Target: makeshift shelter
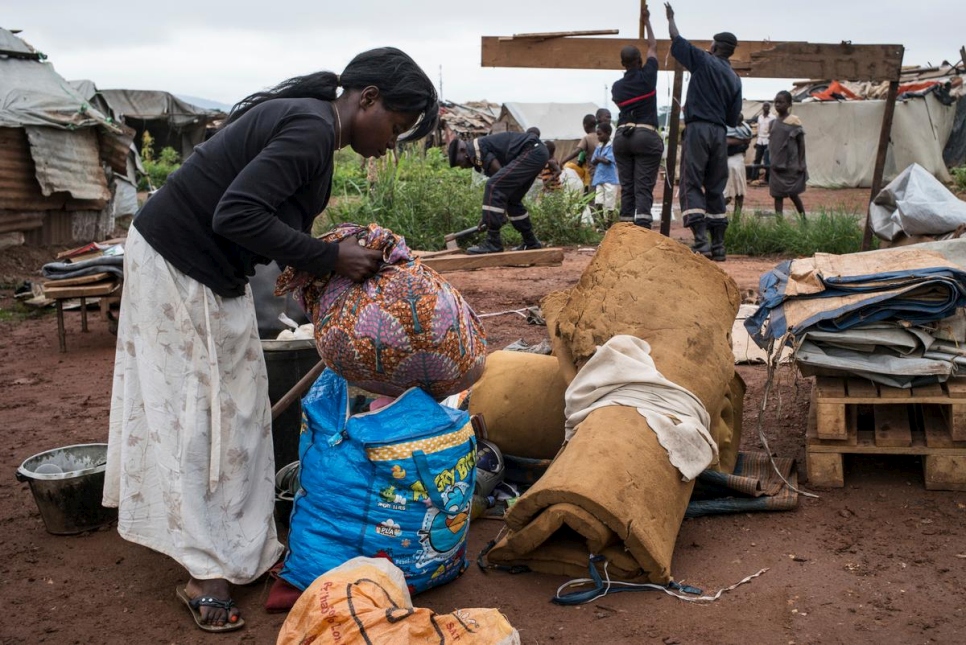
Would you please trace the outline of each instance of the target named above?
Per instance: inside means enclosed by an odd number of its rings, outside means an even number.
[[[585,134],[582,125],[583,117],[588,114],[594,114],[600,107],[593,103],[526,103],[512,102],[503,104],[499,116],[493,126],[493,132],[504,131],[523,132],[532,127],[537,127],[541,133],[541,139],[553,141],[556,146],[556,158],[560,159],[565,157],[573,151],[579,141]]]
[[[795,101],[791,110],[802,120],[805,129],[809,185],[832,188],[872,186],[876,154],[889,83],[853,82],[830,80],[811,80],[796,83],[790,91]],[[919,164],[942,182],[951,181],[948,169],[966,162],[966,103],[961,98],[965,90],[966,68],[961,64],[924,68],[904,68],[899,83],[889,145],[882,179],[888,182],[913,163]],[[747,120],[761,113],[761,101],[745,101],[743,115]]]
[[[0,168],[0,233],[17,237],[16,241],[35,245],[66,244],[104,239],[113,233],[115,213],[113,202],[117,176],[127,177],[128,158],[133,132],[119,125],[60,76],[45,57],[9,31],[0,28],[0,150],[4,151]]]
[[[227,116],[221,111],[202,108],[186,102],[167,92],[161,91],[143,90],[111,89],[98,91],[114,114],[126,125],[136,130],[135,142],[140,152],[144,132],[148,131],[155,142],[154,147],[157,152],[168,146],[177,151],[182,160],[186,159],[197,145],[205,140],[209,125]]]
[[[489,133],[494,122],[500,114],[500,105],[483,100],[460,104],[447,101],[441,102],[439,117],[439,127],[441,144],[447,142],[454,138],[466,139],[485,135]]]

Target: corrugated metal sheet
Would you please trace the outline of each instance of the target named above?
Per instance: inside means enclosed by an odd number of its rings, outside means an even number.
[[[48,197],[44,196],[35,175],[35,168],[26,134],[22,128],[0,128],[0,226],[0,231],[24,231],[26,245],[68,244],[105,239],[111,235],[114,223],[104,200],[84,200],[72,199],[66,192],[60,192]]]
[[[25,231],[25,245],[34,246],[48,246],[56,244],[71,244],[75,242],[71,226],[71,213],[64,211],[49,211],[44,214],[44,223],[41,228]]]
[[[123,176],[128,176],[127,158],[135,134],[135,130],[126,126],[122,126],[124,134],[116,134],[101,130],[97,131],[101,158],[108,163],[114,172]],[[132,176],[130,180],[136,180]]]
[[[36,177],[45,196],[49,196],[57,192],[67,192],[76,199],[103,200],[102,208],[111,198],[105,173],[101,165],[97,137],[95,131],[89,128],[73,131],[37,126],[25,126],[36,171]]]
[[[4,217],[1,211],[44,211],[64,208],[67,196],[63,194],[45,197],[35,175],[35,168],[26,134],[22,128],[10,128],[0,127],[0,148],[3,152],[0,156],[0,218]]]

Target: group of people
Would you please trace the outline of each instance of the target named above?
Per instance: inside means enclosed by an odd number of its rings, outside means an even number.
[[[799,117],[789,114],[792,98],[788,91],[778,92],[775,101],[777,116],[771,113],[771,103],[763,103],[761,114],[757,118],[757,137],[752,132],[749,121],[743,121],[736,126],[727,128],[728,179],[725,190],[725,202],[733,203],[734,213],[740,213],[743,209],[746,181],[759,179],[762,172],[774,201],[776,215],[782,216],[784,198],[788,197],[804,222],[805,213],[800,194],[805,191],[807,176],[804,141],[804,131]],[[752,139],[756,138],[754,163],[746,169],[745,156]],[[774,149],[775,173],[771,172],[772,149]]]
[[[557,164],[549,153],[531,154],[521,139],[530,136],[529,147],[547,149],[537,133],[490,135],[468,143],[455,139],[450,145],[450,164],[479,170],[489,177],[484,198],[482,219],[487,229],[487,240],[467,250],[472,254],[503,251],[500,230],[507,218],[525,239],[519,249],[540,248],[521,199],[539,176],[551,185],[576,160],[575,172],[589,172],[597,206],[605,212],[615,210],[618,184],[620,191],[620,219],[651,229],[653,194],[665,147],[658,127],[656,92],[658,66],[657,43],[646,8],[642,20],[648,47],[645,55],[635,46],[624,46],[619,56],[626,73],[612,86],[612,99],[620,110],[615,127],[606,109],[584,118],[585,135],[572,153]],[[729,60],[738,46],[738,39],[730,32],[715,34],[710,51],[702,51],[680,36],[671,4],[665,3],[673,56],[691,75],[685,104],[680,177],[680,204],[685,226],[693,231],[693,250],[719,262],[726,260],[725,233],[728,225],[727,204],[733,202],[736,213],[743,208],[746,178],[745,154],[754,135],[742,116],[742,85]],[[776,117],[770,114],[770,105],[766,103],[758,122],[754,169],[764,166],[776,213],[782,215],[784,198],[789,198],[804,219],[801,197],[807,177],[803,130],[799,119],[790,114],[791,95],[782,91],[775,98]],[[483,154],[493,146],[503,150],[494,163]],[[529,153],[517,161],[513,151]],[[538,168],[537,159],[545,157],[544,165]]]
[[[329,202],[335,151],[348,146],[364,157],[382,157],[400,141],[420,139],[434,128],[440,107],[432,81],[409,56],[395,48],[380,48],[357,55],[340,74],[320,72],[287,80],[272,89],[250,95],[233,108],[223,127],[192,154],[135,216],[125,247],[125,271],[111,404],[104,505],[117,508],[120,536],[169,556],[186,570],[187,581],[176,589],[202,630],[235,630],[244,623],[231,597],[231,585],[246,584],[266,573],[283,555],[273,518],[275,476],[267,377],[249,279],[257,266],[274,261],[319,276],[340,275],[359,283],[380,270],[382,251],[361,246],[355,239],[330,244],[311,236],[312,223]],[[738,42],[731,33],[717,34],[710,52],[700,51],[679,35],[671,6],[667,5],[673,56],[691,71],[682,159],[681,204],[697,250],[724,260],[723,236],[726,220],[723,192],[727,177],[727,128],[740,125],[741,83],[727,61]],[[658,64],[650,18],[646,15],[647,55],[630,46],[619,52],[626,74],[614,85],[613,98],[620,111],[615,128],[606,114],[598,114],[576,154],[590,159],[600,176],[597,187],[620,182],[622,218],[650,228],[652,195],[664,146],[657,128],[655,89]],[[449,144],[449,163],[488,175],[481,212],[488,236],[474,252],[502,251],[501,228],[508,220],[524,239],[519,249],[541,248],[522,198],[549,161],[551,154],[536,132],[498,134]],[[791,98],[781,93],[774,103],[779,117],[771,129],[771,181],[792,199],[805,180],[786,161],[803,154],[800,123],[787,116]],[[597,191],[605,208],[610,197],[605,189]]]

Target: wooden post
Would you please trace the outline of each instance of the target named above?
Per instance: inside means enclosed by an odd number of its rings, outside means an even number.
[[[668,137],[664,188],[663,193],[661,223],[660,233],[665,236],[670,236],[671,215],[673,206],[674,188],[674,182],[676,173],[677,153],[684,71],[683,67],[679,62],[675,61],[671,108],[668,123],[669,133]]]
[[[272,406],[272,421],[276,419],[307,392],[325,369],[326,365],[324,361],[321,360],[306,374],[284,395]]]
[[[648,13],[647,0],[641,0],[640,6],[641,8],[639,24],[639,37],[643,42],[646,38],[645,27],[646,22],[645,17]]]
[[[873,232],[871,224],[871,208],[872,202],[881,190],[885,164],[894,116],[899,80],[890,81],[881,128],[871,189],[869,205],[867,212],[861,249],[863,251],[870,250]]]

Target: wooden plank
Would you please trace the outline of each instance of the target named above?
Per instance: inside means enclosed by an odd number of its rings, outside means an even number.
[[[924,386],[912,388],[912,398],[916,399],[928,397],[942,397],[947,396],[940,383],[935,383]]]
[[[461,254],[459,255],[465,254],[465,250],[461,249],[444,249],[446,250],[434,251],[411,251],[414,257],[421,259]]]
[[[912,397],[912,393],[911,389],[882,386],[880,388],[880,398],[893,400],[900,399],[908,399]]]
[[[745,77],[776,78],[803,77],[859,81],[897,80],[901,77],[902,45],[867,45],[764,41],[742,41],[730,61],[737,74]],[[619,51],[627,45],[642,47],[643,41],[639,39],[605,38],[558,38],[543,40],[524,39],[504,40],[496,36],[483,36],[481,51],[481,65],[485,67],[524,67],[533,68],[621,70]],[[657,40],[659,61],[670,61],[670,40]],[[704,50],[710,49],[711,41],[691,40],[692,45]]]
[[[855,423],[847,427],[847,436],[842,439],[824,439],[819,436],[818,431],[818,417],[817,406],[813,399],[812,404],[809,409],[809,415],[806,430],[806,446],[816,445],[838,447],[844,450],[855,446],[857,439],[855,430],[856,426]]]
[[[81,285],[70,287],[57,288],[44,286],[44,295],[49,298],[58,300],[91,297],[109,295],[120,289],[121,282],[115,281],[111,281],[85,285]]]
[[[428,258],[422,263],[440,272],[499,267],[558,266],[563,263],[564,253],[562,248],[545,248],[535,250],[513,251],[475,255],[456,255]]]
[[[912,445],[912,438],[908,405],[875,405],[873,409],[875,432],[875,445],[882,447],[907,447]]]
[[[943,385],[950,398],[966,398],[966,379],[960,378],[954,378],[947,381]]]
[[[846,415],[846,406],[843,404],[827,404],[818,402],[815,405],[817,416],[817,436],[823,440],[845,440],[849,437]]]
[[[932,405],[921,406],[926,444],[929,448],[947,450],[966,449],[966,440],[958,438],[950,432],[948,417],[948,406]]]
[[[880,136],[878,144],[869,201],[869,205],[867,209],[861,251],[868,251],[871,247],[872,236],[871,213],[871,205],[881,189],[882,185],[884,170],[891,133],[899,84],[899,77],[891,77],[883,116],[880,129]]]
[[[42,287],[63,287],[94,283],[107,279],[112,279],[114,274],[103,272],[99,272],[91,275],[55,280],[49,280],[43,283]]]
[[[825,399],[836,398],[838,399],[845,398],[846,393],[846,389],[845,381],[838,377],[816,376],[815,391],[819,399]]]
[[[954,405],[944,406],[944,410],[946,414],[946,420],[952,441],[961,441],[966,442],[966,405],[960,404],[961,405],[953,404]]]
[[[848,378],[846,381],[846,389],[850,398],[859,397],[874,399],[878,398],[878,389],[875,383],[866,379],[854,378]]]
[[[806,470],[809,485],[815,487],[832,487],[839,488],[844,487],[844,470],[842,454],[828,454],[816,453],[809,450],[806,454]]]
[[[677,168],[677,160],[678,144],[680,125],[681,104],[684,70],[683,66],[675,61],[672,95],[672,107],[669,119],[667,153],[665,167],[665,181],[663,189],[660,233],[666,237],[670,236],[671,215],[673,207],[674,185]]]
[[[924,459],[924,481],[926,490],[966,491],[966,457],[960,456],[938,455],[926,455]]]
[[[571,31],[526,33],[516,34],[510,37],[497,37],[503,42],[516,39],[548,39],[566,37],[593,36],[600,35],[615,35],[619,34],[619,29],[603,29],[599,30]]]

